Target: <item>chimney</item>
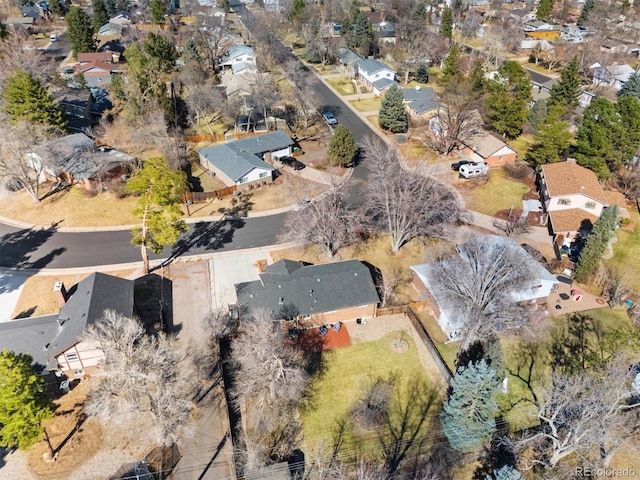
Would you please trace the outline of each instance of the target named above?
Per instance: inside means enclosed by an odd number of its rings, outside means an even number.
[[[54,295],[57,300],[60,307],[64,306],[66,302],[67,298],[67,292],[63,282],[58,280],[54,285],[53,290]]]

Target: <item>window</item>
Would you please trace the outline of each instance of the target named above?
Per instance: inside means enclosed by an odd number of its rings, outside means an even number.
[[[560,198],[558,201],[558,205],[562,205],[567,206],[571,204],[571,199],[567,198]]]
[[[66,359],[70,362],[72,361],[76,361],[78,360],[78,356],[77,353],[67,353],[68,354],[65,354]]]
[[[249,177],[247,176],[245,176],[241,178],[238,181],[239,184],[241,184],[245,183],[249,181]]]
[[[590,209],[595,209],[596,207],[596,203],[594,202],[586,202],[585,204],[585,208]]]
[[[259,178],[264,178],[270,175],[270,172],[263,172],[259,174]]]

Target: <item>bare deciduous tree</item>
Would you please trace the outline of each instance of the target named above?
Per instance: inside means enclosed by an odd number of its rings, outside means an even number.
[[[304,367],[304,359],[300,350],[293,344],[288,342],[285,334],[278,323],[267,312],[253,312],[254,320],[242,324],[237,335],[231,343],[230,365],[233,369],[234,378],[231,396],[234,408],[242,412],[244,441],[247,469],[251,470],[264,466],[268,458],[286,458],[297,446],[301,429],[296,413],[298,405],[306,389],[309,377]]]
[[[339,249],[356,241],[364,235],[364,224],[361,214],[350,207],[345,200],[345,194],[342,188],[338,187],[318,199],[311,201],[307,207],[299,211],[293,211],[289,213],[285,222],[284,230],[280,237],[282,241],[295,243],[302,246],[309,243],[318,246],[328,258],[333,258]]]
[[[530,290],[535,279],[534,267],[515,242],[497,236],[478,236],[458,248],[458,254],[438,261],[433,264],[434,289],[438,297],[443,298],[451,308],[453,318],[462,320],[462,350],[466,349],[475,341],[485,341],[498,331],[521,327],[528,317],[527,308],[517,303],[517,293]]]
[[[43,54],[36,46],[28,32],[19,32],[11,34],[0,42],[0,87],[4,86],[6,80],[18,69],[20,69],[38,78],[46,77],[52,74],[55,68],[53,64],[48,57]]]
[[[365,193],[370,216],[384,225],[382,229],[389,232],[392,252],[396,252],[408,241],[419,236],[438,237],[443,226],[457,222],[460,215],[460,209],[456,197],[446,186],[432,178],[402,169],[397,151],[392,147],[378,139],[367,138],[363,147],[365,154],[365,161],[368,165],[370,172],[365,185]]]
[[[494,227],[502,232],[508,237],[512,238],[529,232],[530,229],[527,223],[526,217],[519,216],[516,212],[511,209],[509,212],[506,220],[495,219],[493,223]]]
[[[293,85],[292,92],[293,99],[298,111],[302,114],[304,125],[304,130],[305,134],[308,128],[309,118],[312,116],[315,109],[313,103],[315,99],[315,92],[314,88],[317,83],[317,77],[313,74],[297,60],[290,60],[283,68],[285,73],[291,81]]]
[[[10,182],[16,188],[24,188],[36,203],[40,201],[40,185],[43,175],[47,168],[55,166],[54,159],[46,158],[35,159],[24,155],[46,139],[46,128],[33,124],[21,123],[15,126],[2,126],[0,130],[3,140],[0,146],[0,179]]]
[[[635,167],[628,168],[624,167],[615,172],[613,181],[615,186],[630,200],[635,201],[640,197],[640,170]]]
[[[531,448],[533,456],[523,456],[529,463],[524,468],[530,468],[537,464],[551,468],[555,468],[561,460],[572,455],[579,455],[597,465],[607,467],[616,451],[632,436],[640,430],[640,397],[632,395],[632,385],[633,377],[629,371],[629,360],[619,355],[602,368],[595,371],[584,370],[574,374],[553,374],[549,389],[540,396],[541,400],[537,405],[537,415],[541,423],[540,428],[530,431],[528,435],[516,442],[516,446],[521,450]]]
[[[162,446],[170,446],[186,433],[190,417],[194,408],[193,398],[195,387],[189,367],[182,364],[189,358],[182,354],[172,337],[162,334],[155,336],[148,335],[138,320],[120,315],[112,311],[105,311],[103,318],[88,328],[83,341],[95,343],[104,352],[105,358],[97,372],[101,382],[91,391],[85,407],[86,412],[106,423],[112,422],[129,424],[138,415],[151,415],[153,429],[153,438]]]
[[[225,112],[227,104],[224,91],[208,83],[202,83],[189,86],[185,100],[188,108],[192,116],[192,122],[197,129],[203,119],[212,135],[214,133],[210,125],[219,121]]]

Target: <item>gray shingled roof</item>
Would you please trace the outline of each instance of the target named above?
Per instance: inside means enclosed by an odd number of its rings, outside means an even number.
[[[275,169],[260,158],[264,153],[282,149],[290,146],[295,143],[281,130],[255,137],[249,137],[220,145],[209,146],[197,152],[230,178],[235,181],[241,178],[254,168],[263,168],[271,171]]]
[[[55,357],[69,348],[79,341],[87,325],[99,320],[107,308],[130,317],[133,313],[134,284],[132,281],[96,272],[78,283],[74,292],[61,309],[59,314],[12,320],[0,323],[0,350],[5,348],[18,353],[26,353],[31,355],[35,364],[48,370],[57,368]]]
[[[438,109],[439,105],[439,101],[437,93],[432,88],[429,87],[425,88],[421,88],[417,90],[414,88],[403,88],[403,99],[414,112],[419,115]]]
[[[360,56],[351,50],[347,48],[341,49],[338,58],[341,64],[345,65],[349,65],[364,60]]]
[[[393,69],[384,63],[378,60],[372,59],[364,59],[358,63],[359,68],[360,68],[370,75],[379,72],[383,70],[387,70],[391,71],[395,73]]]
[[[258,281],[248,282],[235,285],[239,306],[244,310],[251,312],[257,309],[264,309],[278,313],[283,305],[295,305],[300,315],[309,315],[379,302],[379,297],[368,268],[361,261],[353,260],[317,265],[306,265],[288,260],[282,260],[266,268]]]
[[[375,88],[379,91],[381,91],[387,88],[389,88],[395,83],[396,83],[394,80],[386,78],[382,78],[382,79],[377,80],[372,83]]]

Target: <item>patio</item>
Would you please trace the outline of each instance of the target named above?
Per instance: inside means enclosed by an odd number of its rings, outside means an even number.
[[[552,291],[548,298],[548,308],[550,316],[559,316],[572,313],[606,307],[608,306],[605,300],[599,297],[589,293],[582,289],[573,282],[571,278],[559,274],[558,278],[559,282],[556,289]]]

